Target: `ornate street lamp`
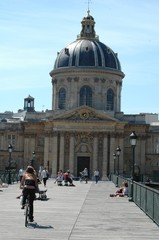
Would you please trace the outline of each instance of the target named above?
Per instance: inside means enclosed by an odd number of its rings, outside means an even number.
[[[30,162],[30,164],[33,168],[34,166],[34,162],[36,154],[33,150],[32,154],[32,158]]]
[[[116,179],[116,187],[118,187],[118,183],[119,173],[119,158],[121,151],[120,147],[118,146],[116,149],[116,155],[118,159],[117,166],[117,175],[118,175]]]
[[[9,160],[8,173],[8,184],[11,184],[11,156],[13,148],[11,144],[9,144],[8,148],[9,156]]]
[[[118,146],[116,150],[116,154],[118,158],[117,172],[118,176],[119,174],[119,158],[121,151],[120,147]]]
[[[132,172],[132,176],[131,189],[131,195],[129,201],[133,201],[133,188],[134,174],[135,160],[135,149],[137,141],[137,134],[136,136],[135,131],[133,131],[130,135],[130,143],[132,148],[133,156]]]
[[[113,153],[114,165],[114,175],[116,171],[116,155],[117,154]]]
[[[132,148],[133,156],[132,172],[132,180],[134,180],[134,175],[135,161],[135,149],[137,142],[137,134],[136,136],[135,131],[133,131],[130,135],[130,143]]]

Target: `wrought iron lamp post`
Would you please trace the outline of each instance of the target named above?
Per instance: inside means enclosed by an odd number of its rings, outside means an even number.
[[[132,168],[132,175],[131,190],[131,195],[129,201],[133,201],[133,186],[134,176],[135,162],[135,149],[137,141],[137,134],[136,136],[135,131],[133,131],[130,135],[130,142],[132,149],[132,155],[133,159]]]
[[[33,150],[32,154],[32,158],[30,162],[30,164],[33,168],[34,166],[34,162],[36,154]]]
[[[119,173],[119,159],[121,151],[120,147],[118,146],[116,149],[116,154],[118,162],[117,163],[117,174],[118,176],[116,180],[116,187],[118,187],[118,183]]]
[[[8,173],[8,184],[11,184],[11,156],[13,148],[11,144],[9,144],[8,148],[9,156],[9,160]]]
[[[114,165],[114,175],[116,171],[116,155],[117,154],[113,153]]]
[[[132,154],[133,158],[132,169],[132,180],[134,180],[134,176],[135,162],[135,149],[137,141],[137,134],[136,136],[135,131],[133,131],[130,135],[130,144],[131,144],[133,156]]]
[[[117,172],[118,176],[119,174],[119,159],[121,151],[120,147],[118,146],[116,150],[116,154],[118,158]]]

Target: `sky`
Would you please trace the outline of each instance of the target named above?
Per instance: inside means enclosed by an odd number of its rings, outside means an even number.
[[[0,113],[7,111],[11,111],[16,112],[24,107],[24,99],[30,95],[35,98],[35,110],[40,111],[52,108],[52,89],[51,78],[49,74],[53,69],[54,63],[58,52],[76,39],[81,30],[81,21],[86,15],[88,7],[88,0],[0,0]],[[159,7],[159,0],[91,0],[89,4],[90,14],[94,17],[96,34],[99,36],[99,40],[111,48],[114,52],[118,53],[118,57],[125,76],[123,80],[121,100],[121,111],[127,114],[152,113],[159,113],[159,17],[158,13]]]

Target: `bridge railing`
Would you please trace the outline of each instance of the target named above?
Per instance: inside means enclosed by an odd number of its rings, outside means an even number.
[[[9,170],[5,170],[7,171],[0,171],[0,180],[3,184],[4,183],[8,184],[9,180]],[[19,179],[18,172],[14,170],[10,170],[10,179],[12,184],[19,181]]]
[[[132,181],[130,178],[122,177],[124,176],[119,176],[112,174],[111,177],[111,181],[116,185],[117,182],[119,187],[120,186],[121,186],[123,181],[127,181],[128,183],[129,198],[130,197],[132,197],[132,201],[141,209],[145,212],[145,214],[149,216],[158,226],[159,224],[159,191],[155,189],[149,187],[144,184],[144,183]],[[131,192],[133,193],[133,196],[131,196]],[[130,190],[132,190],[133,187],[133,191]]]

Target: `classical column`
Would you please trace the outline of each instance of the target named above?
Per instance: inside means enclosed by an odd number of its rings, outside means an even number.
[[[45,136],[44,143],[44,167],[47,167],[47,165],[49,158],[49,136]]]
[[[32,159],[32,152],[35,151],[35,135],[33,134],[25,134],[24,139],[24,165],[26,165],[30,164],[30,160]],[[38,164],[36,159],[36,166],[35,164],[36,168]]]
[[[63,170],[64,172],[64,134],[62,131],[60,134],[60,149],[59,158],[60,156],[59,163],[59,170]]]
[[[0,145],[1,149],[5,149],[6,142],[5,141],[5,137],[3,133],[1,136],[1,147]]]
[[[70,138],[70,142],[69,157],[69,169],[71,173],[74,173],[74,135],[72,132]]]
[[[24,145],[23,140],[23,136],[21,135],[19,135],[18,140],[18,149],[22,150],[23,148],[23,143]]]
[[[72,107],[72,105],[74,98],[72,95],[74,92],[74,88],[73,87],[74,83],[70,77],[68,77],[67,80],[67,92],[68,90],[67,94],[69,97],[69,98],[66,103],[68,109],[71,109]],[[73,89],[73,93],[71,90],[71,85]]]
[[[93,144],[93,167],[92,171],[94,172],[98,167],[98,141],[97,134],[94,135]]]
[[[115,142],[115,138],[113,132],[110,136],[110,149],[109,164],[109,173],[114,173],[114,160],[113,155],[116,150],[117,145],[116,147]]]
[[[57,137],[57,132],[55,132],[53,133],[53,137],[52,152],[52,175],[54,178],[57,174],[57,170],[58,172],[57,167],[57,159],[58,155],[57,148],[58,150],[57,142],[58,144]]]
[[[121,93],[122,83],[120,81],[119,86],[119,105],[118,112],[122,111],[121,110]]]
[[[119,136],[119,146],[121,150],[119,160],[119,174],[122,174],[124,170],[124,140],[122,132]]]
[[[122,83],[121,82],[117,82],[116,85],[117,91],[116,89],[117,94],[116,98],[117,96],[117,107],[116,111],[119,112],[120,112],[121,104],[121,91]]]
[[[52,110],[58,109],[57,108],[57,100],[58,96],[55,95],[57,95],[56,91],[57,85],[57,80],[55,79],[53,80],[52,78]]]
[[[103,145],[103,159],[102,174],[102,180],[106,180],[108,179],[107,175],[108,169],[107,170],[108,164],[108,141],[107,134],[104,134]]]
[[[24,136],[24,164],[26,167],[29,163],[29,156],[28,158],[29,152],[28,154],[29,146],[29,140],[28,136]]]

